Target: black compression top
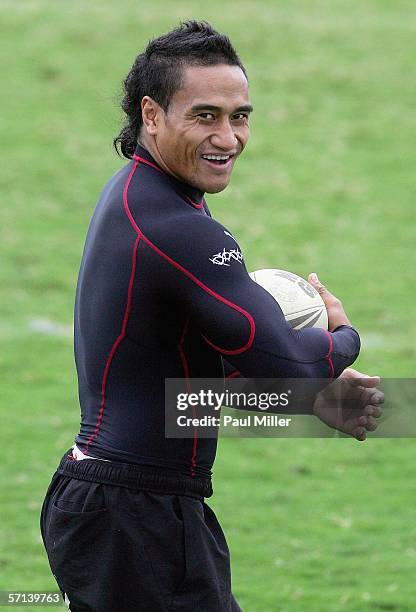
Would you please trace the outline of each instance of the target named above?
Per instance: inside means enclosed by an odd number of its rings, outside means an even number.
[[[223,357],[245,377],[279,378],[283,377],[330,378],[338,376],[359,354],[359,337],[354,329],[344,326],[332,333],[314,328],[295,331],[286,322],[276,301],[248,276],[240,248],[231,233],[211,216],[200,191],[164,173],[145,149],[138,145],[134,158],[109,181],[101,194],[89,227],[78,280],[75,309],[75,351],[82,419],[76,442],[83,452],[95,457],[152,467],[189,475],[210,476],[216,449],[216,439],[166,439],[164,433],[164,378],[217,378],[223,376]]]

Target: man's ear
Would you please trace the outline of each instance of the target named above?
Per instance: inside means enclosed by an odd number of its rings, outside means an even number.
[[[158,103],[148,96],[144,96],[141,102],[142,117],[143,123],[143,128],[147,133],[148,135],[155,136],[157,133],[160,122],[162,118],[163,110]]]

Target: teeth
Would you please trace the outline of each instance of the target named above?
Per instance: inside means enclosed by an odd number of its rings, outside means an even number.
[[[228,156],[208,155],[203,155],[202,157],[206,159],[211,160],[224,161],[229,159],[230,158],[229,154]]]

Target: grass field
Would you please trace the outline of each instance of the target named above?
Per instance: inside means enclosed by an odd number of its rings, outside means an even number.
[[[205,18],[230,35],[248,69],[254,108],[251,141],[234,174],[231,186],[224,193],[207,198],[213,214],[233,231],[243,248],[248,268],[280,267],[305,276],[313,270],[343,302],[351,319],[362,335],[363,347],[357,368],[386,377],[415,377],[416,325],[414,306],[416,228],[414,206],[414,181],[416,129],[414,64],[416,57],[416,11],[411,0],[334,0],[169,2],[53,0],[0,0],[0,45],[7,82],[0,91],[2,148],[0,248],[1,422],[1,460],[0,590],[56,589],[39,536],[38,519],[42,498],[59,457],[72,443],[80,422],[72,344],[72,314],[75,284],[86,230],[97,196],[107,178],[123,164],[110,149],[119,125],[118,97],[120,81],[147,40],[188,18]],[[364,445],[348,439],[222,439],[215,469],[215,496],[210,500],[227,534],[232,555],[234,592],[245,612],[414,610],[416,606],[415,446],[413,439],[368,440]]]

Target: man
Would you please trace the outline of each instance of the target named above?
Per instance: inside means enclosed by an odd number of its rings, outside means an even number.
[[[217,33],[206,23],[188,22],[149,43],[126,77],[123,107],[128,121],[115,142],[130,162],[109,181],[101,195],[89,227],[78,281],[75,309],[75,350],[82,418],[81,429],[73,448],[64,456],[48,490],[41,516],[42,534],[52,570],[72,609],[106,612],[175,610],[209,612],[241,609],[232,596],[228,546],[215,516],[203,499],[211,495],[211,471],[217,441],[209,439],[171,439],[164,436],[164,382],[166,378],[222,378],[223,358],[246,377],[278,377],[331,378],[339,376],[358,356],[359,340],[340,303],[315,278],[311,278],[327,305],[330,332],[311,328],[297,333],[288,326],[275,300],[249,278],[239,246],[229,231],[211,217],[203,192],[218,193],[227,187],[234,164],[248,141],[251,106],[245,69],[227,37]],[[376,425],[373,417],[379,414],[373,391],[378,378],[367,379],[367,390],[360,386],[362,412],[354,418],[338,419],[317,401],[316,410],[324,421],[360,439]],[[235,253],[225,266],[214,264],[217,252]],[[360,377],[353,370],[343,376]]]

